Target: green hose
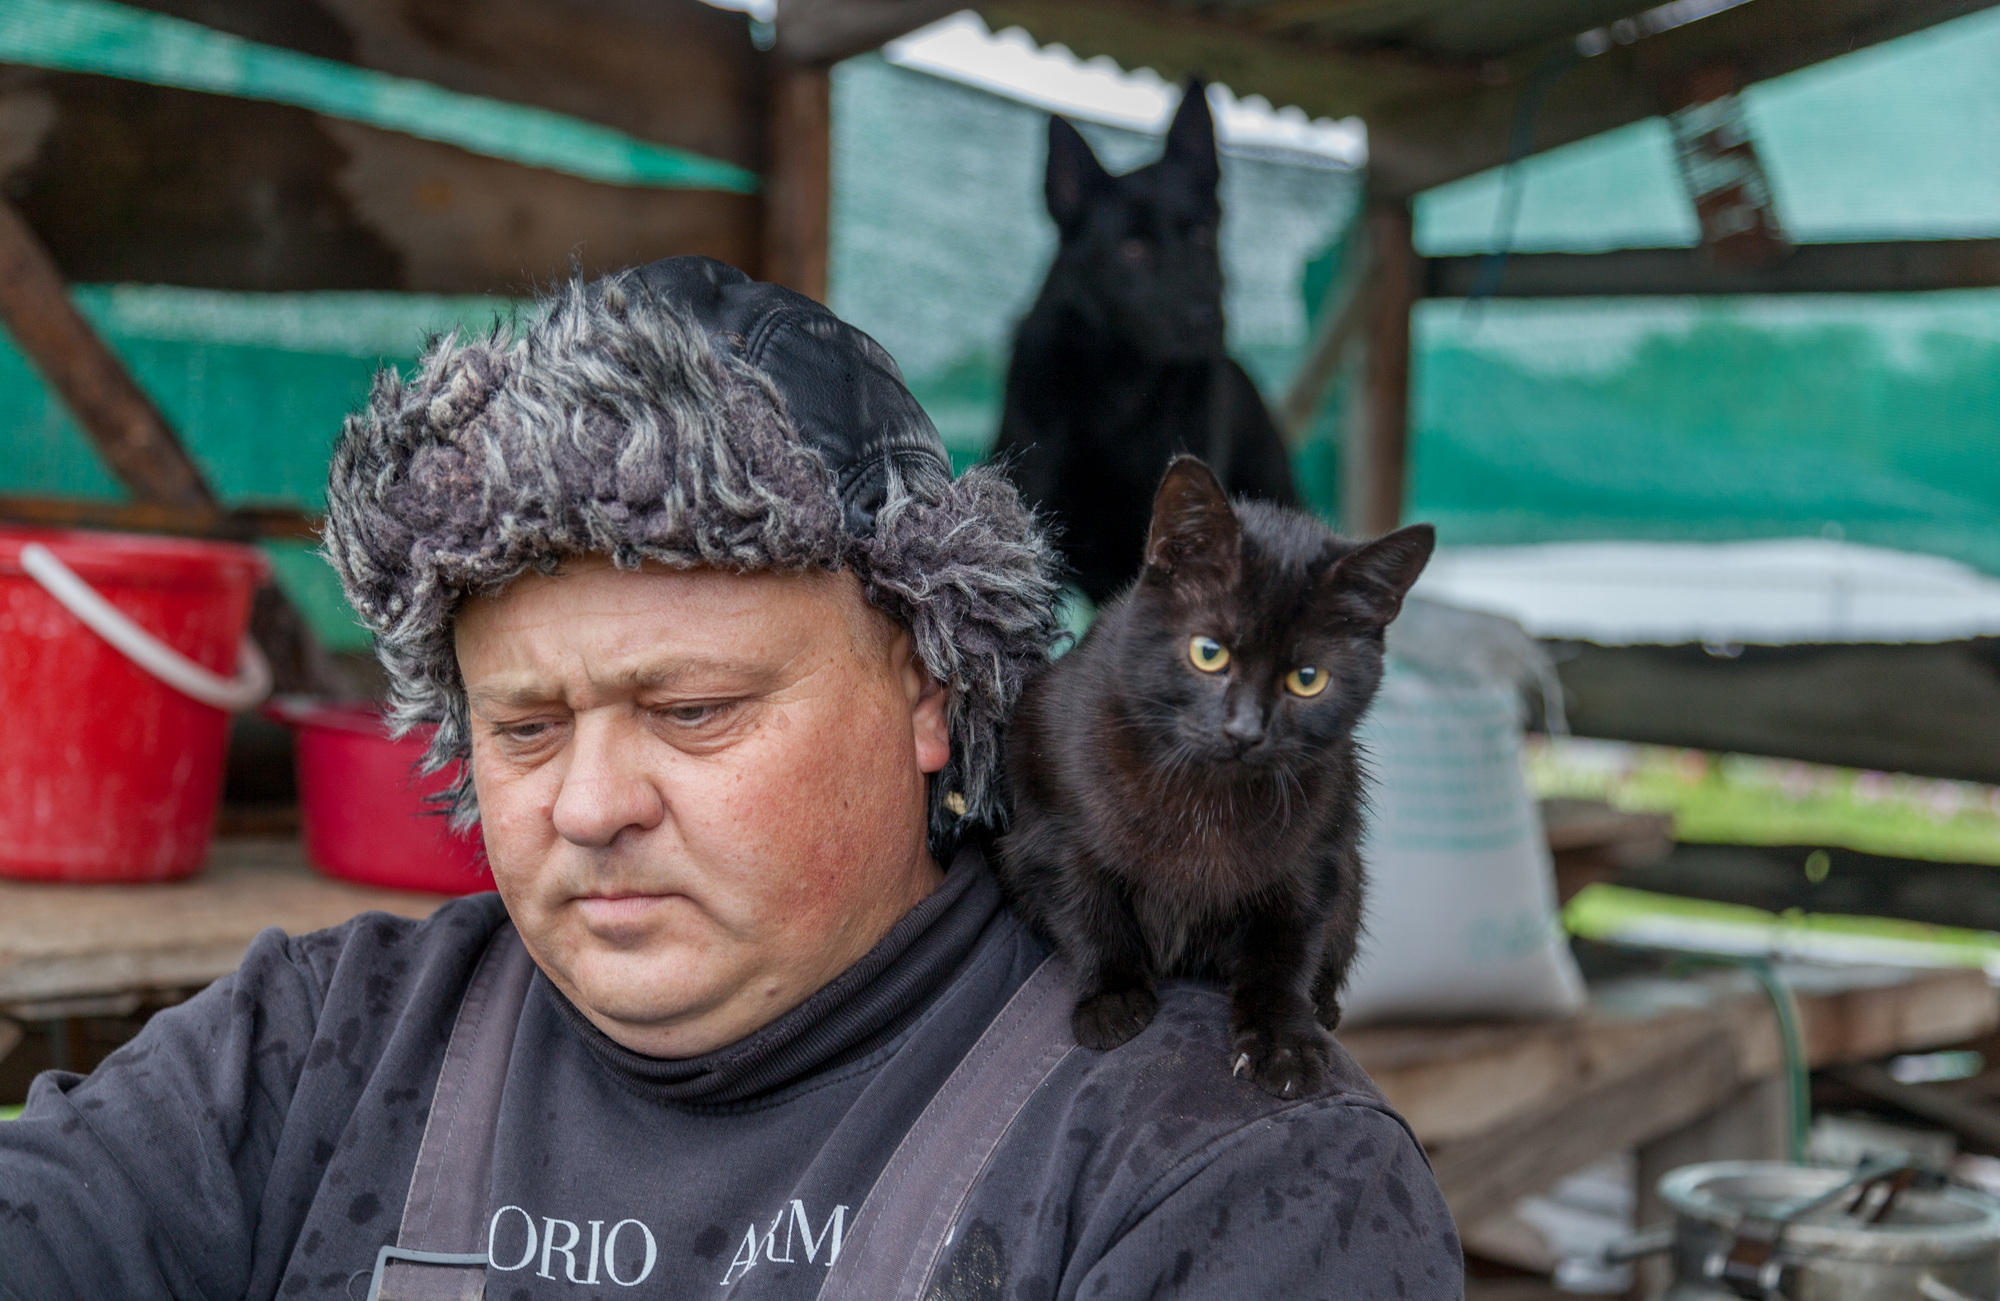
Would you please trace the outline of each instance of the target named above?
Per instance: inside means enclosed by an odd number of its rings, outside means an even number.
[[[1755,977],[1772,1004],[1779,1030],[1788,1094],[1788,1156],[1793,1163],[1805,1163],[1811,1112],[1809,1067],[1804,1046],[1799,1009],[1792,991],[1779,977],[1768,958],[1746,958],[1739,961]]]

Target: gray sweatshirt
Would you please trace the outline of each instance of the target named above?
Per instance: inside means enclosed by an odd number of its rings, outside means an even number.
[[[496,895],[457,900],[422,923],[374,913],[300,938],[264,932],[235,974],[161,1015],[88,1077],[52,1072],[37,1079],[22,1119],[0,1126],[0,1294],[8,1298],[319,1298],[362,1301],[378,1246],[393,1241],[448,1034],[476,961],[505,914]],[[487,1296],[497,1300],[617,1298],[812,1299],[872,1184],[912,1120],[1046,950],[1006,911],[984,862],[966,852],[935,891],[854,967],[791,1013],[739,1043],[697,1059],[667,1062],[630,1053],[603,1036],[538,973],[523,1009],[506,1084],[489,1206]],[[931,1296],[939,1301],[1170,1298],[1459,1298],[1460,1247],[1419,1145],[1344,1053],[1329,1094],[1284,1103],[1229,1075],[1227,997],[1209,984],[1168,982],[1153,1026],[1113,1053],[1073,1052],[1021,1114],[971,1198]]]

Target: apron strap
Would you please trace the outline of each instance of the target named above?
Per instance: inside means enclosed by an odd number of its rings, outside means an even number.
[[[425,1127],[395,1244],[379,1249],[367,1301],[477,1301],[484,1296],[487,1260],[484,1222],[491,1186],[494,1144],[506,1075],[520,1016],[535,966],[511,922],[498,929],[482,956],[456,1016]]]
[[[1075,1046],[1069,1026],[1073,1002],[1066,970],[1049,958],[1023,983],[921,1113],[864,1199],[851,1234],[819,1290],[820,1301],[891,1301],[924,1296],[970,1193],[1019,1113]],[[490,941],[457,1014],[411,1180],[397,1242],[379,1249],[367,1301],[482,1301],[488,1260],[481,1231],[491,1184],[494,1143],[506,1073],[520,1014],[535,966],[510,923]]]
[[[1076,1047],[1070,1025],[1074,999],[1065,967],[1052,958],[1044,961],[1014,994],[919,1116],[868,1193],[840,1253],[818,1292],[819,1301],[913,1301],[926,1295],[965,1203],[1015,1119],[1046,1080]]]

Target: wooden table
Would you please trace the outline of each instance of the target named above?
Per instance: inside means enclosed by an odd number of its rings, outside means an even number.
[[[1558,1021],[1499,1025],[1365,1027],[1342,1033],[1340,1038],[1409,1121],[1430,1152],[1439,1184],[1461,1225],[1474,1226],[1602,1156],[1637,1148],[1643,1189],[1672,1166],[1710,1159],[1784,1156],[1785,1113],[1780,1036],[1770,1001],[1745,971],[1720,971],[1695,979],[1623,979],[1595,987],[1585,1013]],[[1815,1069],[1974,1038],[2000,1025],[2000,997],[1979,970],[1912,972],[1904,969],[1783,966],[1779,972],[1799,1003],[1807,1058]]]
[[[206,868],[191,880],[159,885],[61,885],[0,881],[0,1014],[18,1020],[123,1015],[150,1001],[170,1001],[233,970],[256,933],[272,925],[295,934],[334,925],[374,908],[411,917],[424,917],[446,900],[441,896],[353,886],[319,875],[310,868],[296,840],[218,840]]]
[[[1475,1224],[1602,1155],[1632,1148],[1675,1163],[1771,1143],[1782,1053],[1771,1005],[1746,974],[1734,971],[1690,979],[1627,979],[1595,987],[1586,1013],[1560,1021],[1501,1024],[1363,1027],[1340,1036],[1426,1143],[1447,1198],[1462,1224]],[[0,882],[0,1013],[18,1019],[124,1014],[148,1000],[168,1001],[233,969],[255,933],[271,925],[296,933],[333,925],[369,908],[422,917],[443,902],[442,897],[348,886],[312,873],[294,841],[223,840],[204,873],[187,882],[150,886],[58,886]],[[1791,967],[1782,971],[1800,1004],[1809,1059],[1816,1066],[1869,1059],[1977,1036],[2000,1024],[2000,1000],[1981,972]]]

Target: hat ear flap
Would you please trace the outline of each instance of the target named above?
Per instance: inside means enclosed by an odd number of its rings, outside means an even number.
[[[1048,155],[1045,177],[1045,195],[1049,213],[1061,229],[1068,230],[1081,221],[1090,201],[1111,180],[1088,143],[1073,125],[1064,118],[1052,116],[1049,123]]]

